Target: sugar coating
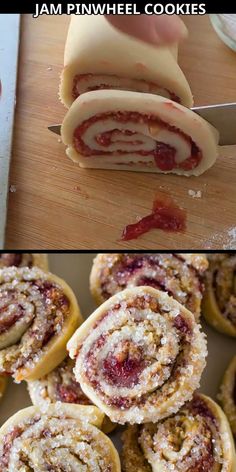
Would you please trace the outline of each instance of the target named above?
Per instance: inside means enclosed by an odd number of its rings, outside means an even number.
[[[22,366],[26,369],[31,370],[42,358],[47,349],[47,340],[48,331],[50,334],[49,341],[54,336],[60,335],[64,324],[69,315],[69,301],[63,292],[63,288],[56,283],[51,281],[47,273],[35,267],[31,268],[23,267],[24,268],[9,267],[0,269],[0,301],[1,319],[0,324],[7,323],[10,318],[20,312],[21,316],[16,321],[12,321],[11,325],[0,334],[0,369],[0,373],[8,372],[17,377],[17,372]]]

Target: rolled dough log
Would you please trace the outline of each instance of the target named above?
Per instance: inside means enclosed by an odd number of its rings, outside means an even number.
[[[64,68],[62,74],[60,88],[60,98],[64,105],[69,107],[76,98],[83,93],[91,90],[108,89],[128,90],[151,93],[172,99],[190,108],[193,103],[192,94],[188,83],[177,62],[178,46],[174,45],[170,47],[159,48],[146,44],[120,32],[110,25],[102,15],[72,15],[65,47],[64,62]]]

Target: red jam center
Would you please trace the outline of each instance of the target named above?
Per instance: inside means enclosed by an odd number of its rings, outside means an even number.
[[[142,371],[144,366],[144,362],[142,358],[142,353],[140,349],[131,345],[130,351],[128,347],[116,354],[111,353],[103,362],[103,374],[104,376],[110,384],[120,387],[125,387],[130,388],[138,383],[139,377]]]
[[[84,156],[99,156],[126,155],[137,154],[143,157],[148,156],[153,156],[157,167],[164,171],[170,171],[174,169],[181,169],[188,171],[197,167],[202,159],[202,154],[200,150],[192,140],[191,137],[186,134],[178,128],[167,123],[155,116],[134,112],[108,112],[96,115],[85,121],[74,130],[74,145],[76,150]],[[105,125],[106,120],[113,120],[114,122],[127,124],[128,123],[136,123],[147,124],[149,128],[157,126],[169,130],[182,137],[190,146],[190,156],[182,162],[178,163],[176,161],[176,149],[164,143],[156,142],[156,149],[149,151],[140,149],[140,151],[126,151],[122,150],[110,151],[106,149],[100,150],[91,149],[85,142],[83,136],[90,126],[99,121],[100,121]],[[106,148],[110,145],[112,138],[112,134],[117,131],[117,129],[114,123],[114,130],[102,133],[95,137],[98,143]],[[131,131],[122,130],[120,134],[130,135],[135,134]],[[134,140],[129,143],[130,145],[138,143]]]
[[[166,198],[158,198],[154,201],[152,213],[144,217],[136,223],[131,224],[126,226],[123,232],[122,236],[122,240],[126,241],[136,239],[142,235],[146,233],[152,229],[160,229],[164,231],[171,232],[181,232],[185,231],[186,227],[186,212],[182,209],[177,206],[170,197]]]

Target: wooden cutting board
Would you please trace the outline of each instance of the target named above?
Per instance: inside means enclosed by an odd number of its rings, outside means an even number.
[[[45,16],[35,19],[27,14],[23,19],[22,29],[20,63],[12,165],[10,179],[11,191],[9,196],[8,221],[6,235],[6,249],[13,249],[156,249],[219,249],[236,247],[236,192],[235,187],[236,165],[236,146],[222,148],[221,154],[216,165],[202,176],[189,178],[151,174],[81,169],[66,157],[63,144],[47,130],[47,125],[62,121],[65,111],[57,96],[59,77],[62,66],[64,45],[69,18],[65,16]],[[236,54],[221,43],[211,26],[208,17],[190,16],[185,19],[190,31],[189,40],[180,47],[180,63],[192,87],[196,105],[202,105],[236,101]],[[149,213],[156,192],[164,192],[173,197],[177,204],[185,208],[187,212],[187,230],[185,234],[166,233],[155,230],[136,240],[127,243],[119,241],[124,227]],[[200,191],[201,198],[194,198],[188,193]]]

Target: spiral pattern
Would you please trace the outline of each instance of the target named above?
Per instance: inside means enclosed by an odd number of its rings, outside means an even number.
[[[140,287],[131,289],[127,289],[112,297],[96,310],[74,335],[67,345],[71,356],[76,359],[75,375],[85,393],[111,420],[122,424],[126,422],[135,423],[141,423],[149,421],[157,421],[175,412],[182,406],[184,402],[190,399],[194,390],[198,387],[200,378],[205,365],[206,349],[205,337],[200,330],[200,326],[196,323],[193,315],[175,300],[164,293],[150,287]]]
[[[206,289],[203,301],[203,312],[206,319],[215,329],[231,336],[236,337],[236,255],[233,253],[229,253],[225,254],[216,254],[209,256],[209,269],[206,274]]]
[[[100,254],[95,258],[90,278],[90,285],[92,294],[97,303],[100,304],[111,296],[126,288],[147,285],[166,292],[195,314],[197,320],[200,316],[200,311],[203,288],[202,277],[208,265],[207,259],[201,255],[167,254],[160,254]]]
[[[32,268],[30,267],[36,266],[44,270],[48,270],[48,264],[47,255],[45,254],[20,253],[19,253],[4,253],[0,254],[0,269],[6,267],[14,266],[19,267],[27,267]]]
[[[139,472],[147,472],[156,471],[167,472],[171,471],[180,472],[234,472],[236,464],[235,450],[232,436],[226,418],[218,405],[209,398],[199,394],[195,394],[193,400],[187,404],[175,415],[156,424],[151,423],[140,426],[129,427],[123,435],[124,446],[123,451],[124,472],[133,472],[139,470]]]
[[[228,419],[233,433],[236,438],[236,356],[234,356],[227,368],[220,387],[220,392],[218,398],[222,405],[224,411]]]
[[[37,378],[47,373],[66,357],[66,343],[82,320],[77,302],[71,289],[60,279],[37,268],[21,268],[11,267],[0,270],[0,373],[11,375],[18,381]]]
[[[96,426],[101,426],[102,414],[94,407],[84,407],[76,405],[61,405],[52,405],[45,413],[34,407],[23,410],[10,419],[0,430],[0,469],[5,472],[28,471],[36,472],[49,471],[70,471],[93,472],[120,472],[120,465],[118,455],[110,439],[101,432]]]

